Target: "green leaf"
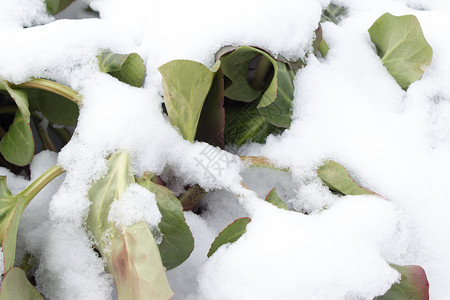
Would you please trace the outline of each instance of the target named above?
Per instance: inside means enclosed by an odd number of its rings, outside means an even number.
[[[429,300],[429,284],[424,270],[420,266],[410,265],[405,266],[391,265],[395,269],[401,274],[401,278],[400,282],[393,285],[392,286],[385,295],[374,298],[376,300]]]
[[[225,120],[224,97],[224,82],[222,69],[220,68],[215,75],[213,83],[204,103],[199,120],[195,140],[205,142],[223,149],[225,148],[224,137]]]
[[[345,168],[341,165],[335,162],[330,160],[320,167],[317,172],[319,177],[323,182],[326,185],[333,191],[340,193],[344,195],[378,195],[373,192],[362,187],[354,181]]]
[[[277,194],[275,188],[273,188],[266,197],[265,200],[266,201],[272,204],[281,209],[289,210],[288,206],[285,203]]]
[[[24,271],[20,268],[14,267],[7,272],[2,282],[0,293],[0,300],[45,300],[28,280]]]
[[[48,91],[37,89],[27,89],[28,94],[29,96],[30,106],[32,110],[36,110],[42,113],[47,120],[53,123],[68,126],[76,126],[79,115],[79,109],[77,104],[60,95]]]
[[[388,13],[384,13],[369,29],[370,38],[375,45],[379,56],[387,69],[401,87],[405,90],[409,87],[409,85],[419,79],[431,62],[433,54],[433,50],[424,38],[420,25],[416,17],[412,15],[398,16],[394,16]]]
[[[112,155],[108,160],[109,166],[107,174],[93,184],[88,194],[92,204],[87,219],[87,229],[93,234],[97,247],[107,264],[106,268],[113,276],[117,290],[119,299],[169,299],[173,294],[168,283],[156,242],[148,226],[144,220],[129,226],[118,226],[108,221],[108,217],[111,204],[114,200],[120,201],[121,196],[129,184],[135,183],[133,172],[130,165],[128,153],[121,152]]]
[[[0,80],[0,90],[4,90],[7,91],[16,104],[28,123],[30,123],[30,116],[28,100],[27,94],[22,90],[20,89],[16,89],[12,88],[8,81],[2,80]]]
[[[118,54],[111,52],[107,51],[103,52],[97,56],[99,66],[101,71],[109,74],[121,81],[135,87],[142,87],[145,77],[145,65],[141,57],[137,53],[125,54]]]
[[[192,210],[195,209],[200,201],[207,193],[205,190],[198,185],[194,185],[190,187],[189,187],[186,192],[182,194],[179,198],[179,202],[180,202],[182,206],[184,211]]]
[[[208,258],[215,253],[219,247],[225,244],[229,243],[233,243],[239,239],[246,231],[246,228],[251,219],[247,217],[243,217],[235,220],[230,224],[221,232],[219,234],[214,241],[211,246],[207,255]]]
[[[201,112],[206,98],[213,83],[216,73],[220,67],[220,62],[218,62],[210,69],[203,65],[194,61],[182,60],[174,60],[158,68],[163,77],[162,86],[164,93],[164,100],[165,104],[171,124],[179,129],[183,137],[190,142],[194,141]]]
[[[278,127],[289,128],[292,120],[291,118],[292,110],[291,112],[294,88],[293,79],[294,81],[295,72],[291,70],[287,64],[276,61],[276,65],[274,78],[257,107],[262,116],[269,122]],[[276,98],[268,104],[264,106],[263,101],[266,95],[270,89],[275,89]]]
[[[321,22],[325,22],[327,21],[331,22],[335,24],[338,24],[341,19],[345,16],[347,15],[347,8],[339,6],[336,5],[331,3],[326,9],[322,11]]]
[[[280,131],[277,127],[268,122],[260,113],[257,108],[251,107],[226,107],[224,139],[226,144],[242,145],[249,141],[260,143],[264,143],[268,135]]]
[[[252,87],[248,81],[247,76],[252,61],[259,56],[262,55],[262,61],[273,59],[268,54],[263,51],[256,48],[245,46],[243,46],[238,48],[229,54],[223,55],[220,59],[224,75],[231,80],[231,84],[225,89],[225,96],[230,99],[243,102],[251,102],[257,99],[262,93],[262,89],[256,89]]]
[[[155,194],[158,208],[162,216],[161,221],[158,226],[163,236],[161,243],[158,246],[163,264],[167,270],[173,269],[185,261],[190,255],[194,248],[194,239],[188,225],[186,223],[183,212],[183,209],[179,201],[170,190],[165,187],[152,182],[150,178],[144,177],[137,180],[137,183]]]
[[[28,165],[31,161],[33,157],[34,153],[34,142],[31,128],[25,117],[19,109],[15,115],[14,120],[9,129],[1,141],[0,146],[0,151],[6,160],[11,163],[19,166],[23,166]]]
[[[283,62],[277,61],[264,51],[252,47],[242,46],[237,49],[230,54],[225,55],[221,58],[222,66],[225,75],[232,81],[225,91],[225,96],[230,99],[245,102],[251,102],[261,96],[257,107],[261,114],[272,124],[279,127],[289,128],[291,121],[291,111],[294,87],[293,82],[295,72],[291,70],[288,64]],[[260,55],[260,59],[255,72],[255,77],[252,82],[249,82],[247,76],[252,61]],[[273,69],[273,76],[271,80],[262,86],[261,85],[267,78],[267,77]]]
[[[76,0],[46,0],[45,3],[46,1],[47,10],[49,14],[54,15],[60,12],[66,8],[73,2]]]

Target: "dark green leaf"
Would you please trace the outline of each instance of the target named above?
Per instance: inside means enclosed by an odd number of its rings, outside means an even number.
[[[345,168],[341,165],[335,162],[330,160],[320,167],[317,172],[320,179],[333,191],[340,193],[344,195],[375,195],[377,194],[362,187],[354,181]]]
[[[412,15],[398,16],[394,16],[388,13],[383,14],[369,29],[370,38],[375,45],[379,56],[387,69],[401,87],[405,90],[409,87],[409,85],[419,79],[425,71],[431,62],[433,54],[433,50],[424,38],[420,25],[416,17]]]
[[[132,86],[137,87],[142,87],[145,77],[145,67],[144,63],[142,59],[137,53],[125,54],[118,54],[111,52],[106,51],[101,53],[98,57],[98,63],[101,71],[108,73],[119,80]]]
[[[265,94],[269,92],[269,89],[276,88],[276,99],[264,107],[262,99],[258,106],[258,110],[265,119],[274,125],[280,127],[289,128],[291,123],[292,105],[294,86],[293,82],[295,74],[287,65],[287,64],[276,61],[275,76],[276,76],[276,86],[271,84]],[[273,78],[272,83],[275,81]]]
[[[229,243],[233,243],[239,239],[246,231],[246,228],[251,219],[247,217],[243,217],[235,220],[230,224],[222,231],[221,231],[212,244],[207,255],[208,258],[215,253],[219,247],[225,244]]]
[[[268,135],[280,131],[277,127],[268,122],[260,113],[257,108],[251,107],[227,107],[226,110],[224,139],[226,144],[233,144],[239,146],[249,141],[260,143],[264,143]]]
[[[79,114],[79,109],[77,104],[73,102],[62,96],[44,90],[36,89],[27,89],[28,94],[29,96],[30,106],[32,110],[36,110],[41,112],[47,120],[53,123],[68,126],[76,126]]]
[[[341,7],[331,3],[326,9],[322,11],[321,22],[325,22],[327,21],[335,23],[333,24],[338,24],[341,19],[345,16],[347,15],[347,10],[345,7]]]
[[[47,10],[50,14],[54,15],[60,12],[70,5],[71,3],[75,1],[76,0],[45,0],[47,8]]]
[[[20,166],[28,165],[31,161],[33,157],[34,153],[34,142],[32,133],[30,125],[27,121],[25,117],[19,109],[16,113],[14,120],[9,129],[1,141],[0,146],[0,153],[4,156],[6,160],[13,164]]]
[[[193,61],[183,60],[176,60],[165,64],[158,68],[163,78],[162,85],[164,93],[164,100],[171,124],[179,129],[183,137],[189,141],[194,141],[201,112],[206,98],[213,83],[216,73],[220,67],[220,62],[218,62],[210,69],[199,63]]]
[[[28,280],[24,271],[20,268],[14,267],[7,272],[4,278],[1,286],[0,295],[0,300],[45,300]]]
[[[266,197],[266,199],[265,200],[270,203],[281,209],[289,210],[288,206],[285,203],[277,194],[275,188],[273,188]]]
[[[224,104],[224,82],[222,69],[219,69],[216,74],[210,90],[207,96],[204,104],[201,113],[195,138],[196,140],[208,143],[214,146],[218,146],[223,150],[225,146],[224,141],[225,113]]]
[[[401,281],[393,285],[388,291],[385,295],[374,298],[376,300],[429,300],[429,284],[424,269],[419,266],[411,265],[406,266],[390,265],[395,269],[401,274]]]
[[[88,229],[94,237],[97,247],[107,264],[107,271],[113,275],[119,299],[169,299],[173,294],[169,286],[156,242],[148,226],[144,220],[129,226],[118,226],[108,221],[110,207],[113,201],[119,201],[128,185],[134,183],[134,176],[129,161],[129,155],[125,152],[113,154],[109,159],[109,169],[106,175],[93,184],[88,195],[91,201],[91,205],[86,224]]]
[[[185,261],[190,255],[194,248],[194,239],[188,225],[186,223],[183,213],[183,209],[179,201],[170,190],[165,187],[152,182],[150,178],[143,177],[137,180],[138,184],[155,194],[158,208],[162,216],[161,221],[158,226],[163,236],[162,242],[158,245],[162,261],[167,270],[173,269]]]

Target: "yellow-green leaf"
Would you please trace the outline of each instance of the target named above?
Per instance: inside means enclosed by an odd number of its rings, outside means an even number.
[[[129,226],[118,226],[108,221],[109,210],[113,201],[120,201],[121,197],[128,185],[135,183],[133,172],[130,165],[128,152],[121,152],[112,155],[108,161],[108,171],[105,176],[93,183],[88,195],[92,203],[87,220],[87,228],[92,234],[95,240],[97,248],[105,259],[107,264],[106,268],[113,276],[120,300],[131,299],[169,299],[173,294],[169,286],[156,242],[148,226],[144,220]]]
[[[335,162],[330,160],[320,167],[317,172],[319,177],[323,182],[326,185],[333,191],[340,193],[344,195],[375,195],[377,194],[362,187],[354,181],[345,168],[341,165]]]
[[[194,141],[197,130],[199,120],[204,103],[209,92],[216,74],[221,65],[219,61],[210,69],[200,63],[187,60],[175,60],[167,63],[158,68],[163,77],[162,84],[164,95],[164,101],[171,124],[180,130],[183,137],[189,141]]]
[[[45,300],[28,280],[24,271],[20,268],[14,267],[7,272],[2,282],[0,293],[0,300]]]
[[[141,57],[137,53],[125,54],[119,54],[107,51],[100,53],[97,57],[99,66],[101,71],[108,73],[112,76],[123,82],[135,87],[142,87],[145,77],[145,65]]]
[[[376,45],[377,52],[386,68],[404,90],[408,88],[410,84],[414,82],[420,78],[430,64],[432,59],[433,53],[432,49],[425,39],[419,22],[414,15],[394,16],[388,13],[384,13],[368,30],[372,41]]]

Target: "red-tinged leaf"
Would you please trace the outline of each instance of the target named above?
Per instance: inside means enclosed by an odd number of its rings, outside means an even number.
[[[246,228],[251,219],[247,217],[243,217],[235,220],[230,224],[221,232],[219,234],[214,241],[211,246],[207,255],[208,258],[215,253],[219,247],[225,244],[232,243],[236,241],[246,232]]]
[[[224,140],[225,116],[224,101],[224,81],[222,69],[219,69],[216,74],[210,90],[203,106],[198,125],[195,139],[224,149],[225,145]]]
[[[2,282],[0,293],[0,300],[42,300],[44,299],[35,288],[28,280],[24,271],[20,268],[14,267],[7,272]]]
[[[198,185],[194,185],[189,188],[186,192],[179,197],[179,200],[182,206],[183,206],[183,210],[186,211],[193,210],[204,196],[206,195],[206,191],[199,186]]]
[[[285,203],[277,194],[275,188],[273,188],[268,194],[265,199],[265,201],[266,201],[281,209],[289,210],[288,206]]]
[[[393,285],[388,291],[385,295],[374,298],[376,300],[429,300],[429,285],[426,274],[423,268],[419,266],[415,265],[400,266],[396,265],[390,265],[395,269],[401,274],[401,278],[400,282]]]
[[[330,160],[320,167],[317,172],[319,177],[323,182],[323,183],[329,187],[332,191],[340,193],[344,195],[377,195],[377,194],[369,190],[362,187],[357,183],[353,179],[342,165]]]

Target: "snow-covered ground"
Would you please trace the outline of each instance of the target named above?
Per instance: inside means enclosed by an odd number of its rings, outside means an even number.
[[[450,294],[450,94],[450,2],[443,0],[342,0],[332,2],[348,7],[348,14],[338,25],[328,22],[322,24],[324,37],[330,48],[326,59],[309,55],[306,67],[295,76],[294,119],[290,129],[279,136],[270,136],[265,145],[249,144],[236,151],[241,155],[263,155],[291,169],[292,175],[274,171],[249,170],[236,161],[218,174],[204,171],[195,161],[209,144],[184,141],[161,111],[162,93],[158,67],[172,59],[191,59],[212,67],[217,50],[226,45],[254,45],[291,60],[303,57],[310,49],[322,11],[330,2],[326,0],[232,0],[224,1],[196,0],[186,1],[107,0],[77,1],[63,17],[85,16],[79,11],[87,4],[100,13],[100,19],[58,20],[48,16],[42,0],[0,0],[0,78],[17,83],[36,77],[44,77],[70,86],[84,96],[75,136],[58,155],[46,152],[37,155],[32,164],[32,179],[57,162],[67,170],[65,177],[55,181],[32,201],[22,217],[18,242],[39,261],[36,277],[38,290],[51,299],[111,299],[113,291],[112,279],[95,253],[83,226],[89,207],[87,192],[92,181],[105,173],[106,155],[120,149],[129,151],[134,173],[173,171],[182,184],[198,183],[210,192],[203,201],[204,210],[200,216],[186,211],[185,216],[195,238],[195,250],[185,263],[167,273],[177,299],[371,299],[386,292],[400,276],[388,263],[421,265],[425,270],[430,284],[430,299],[445,300]],[[385,12],[397,15],[413,14],[418,17],[426,39],[433,49],[433,60],[425,74],[404,92],[381,63],[367,29]],[[144,89],[133,88],[100,71],[95,56],[102,48],[121,53],[138,52],[145,61],[147,72]],[[343,164],[366,187],[383,196],[335,196],[317,178],[316,170],[328,158]],[[244,215],[252,218],[245,235],[232,245],[222,247],[207,260],[206,254],[215,236],[230,222]],[[263,201],[265,194],[275,186],[292,210],[284,211]],[[8,185],[14,193],[22,190],[28,183],[0,167],[0,175],[8,175]],[[154,210],[152,195],[146,195],[152,202],[134,201],[133,205]],[[242,178],[257,193],[242,191]],[[142,192],[130,190],[127,197],[139,197]]]

